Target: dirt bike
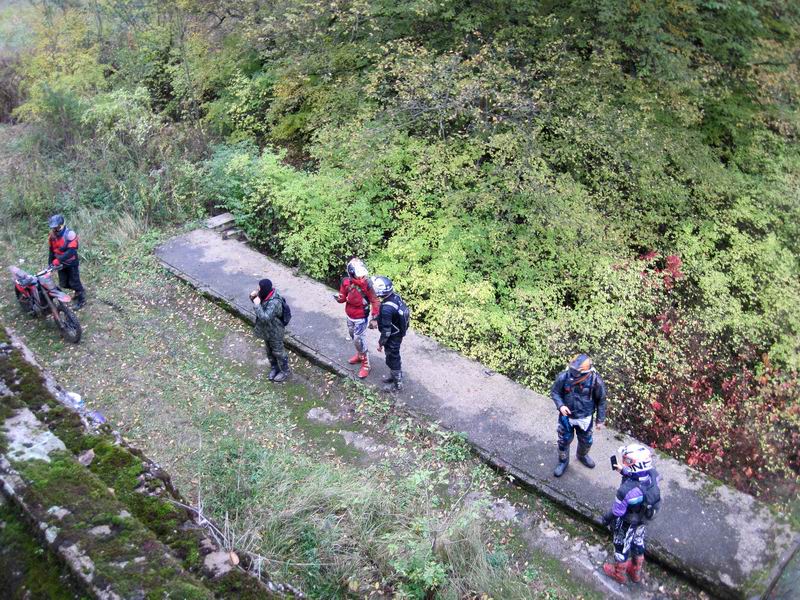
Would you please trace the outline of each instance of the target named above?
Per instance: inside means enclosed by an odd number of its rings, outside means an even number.
[[[77,317],[68,305],[72,301],[72,297],[58,287],[51,277],[51,273],[59,268],[52,266],[34,275],[30,274],[15,266],[9,268],[13,276],[16,297],[23,311],[38,318],[45,318],[51,314],[66,342],[77,343],[81,340],[82,329]]]

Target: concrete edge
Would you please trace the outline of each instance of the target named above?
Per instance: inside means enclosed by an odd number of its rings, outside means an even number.
[[[800,539],[796,539],[794,544],[790,548],[789,547],[770,573],[764,594],[759,597],[762,598],[768,598],[774,589],[788,564],[793,560],[796,555],[800,555]],[[758,599],[758,596],[753,597]]]
[[[482,461],[494,469],[514,476],[522,487],[543,495],[604,532],[608,531],[593,509],[577,500],[559,492],[540,479],[534,477],[512,464],[499,458],[478,444],[467,439],[468,444]],[[716,581],[704,576],[701,572],[690,569],[673,555],[658,544],[651,541],[647,555],[656,562],[674,573],[695,583],[707,591],[721,598],[741,599],[745,597],[737,590],[721,585]],[[158,255],[157,261],[167,270],[183,281],[191,285],[204,296],[231,314],[250,323],[254,323],[254,316],[244,312],[228,299],[207,286],[199,284],[197,280],[170,264]],[[358,381],[353,373],[318,351],[304,344],[287,331],[285,338],[285,344],[294,351],[318,366],[336,375]],[[751,598],[766,598],[795,552],[800,551],[800,538],[797,538],[787,554],[772,571],[763,595],[756,595]],[[431,420],[428,416],[402,405],[395,404],[394,409],[420,420]],[[440,424],[443,429],[447,428]]]

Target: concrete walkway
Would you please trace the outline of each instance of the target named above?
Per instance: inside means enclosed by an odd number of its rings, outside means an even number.
[[[593,453],[599,467],[589,471],[574,459],[566,475],[559,479],[551,477],[556,457],[556,412],[550,400],[412,331],[403,342],[402,353],[407,388],[397,399],[416,414],[439,422],[446,428],[465,433],[470,443],[487,461],[513,474],[518,480],[595,522],[609,507],[620,478],[607,467],[608,456],[633,439],[608,428],[595,433]],[[712,593],[724,597],[751,598],[764,596],[800,543],[800,533],[776,518],[768,508],[753,498],[717,482],[675,460],[661,457],[656,464],[663,476],[664,509],[648,529],[648,552],[654,559],[682,573]],[[264,256],[238,240],[226,239],[211,229],[199,229],[170,240],[155,251],[163,265],[200,290],[252,321],[253,311],[248,295],[260,278],[269,277],[293,309],[293,319],[289,327],[288,346],[338,372],[352,374],[355,370],[346,363],[354,348],[347,337],[343,307],[331,298],[332,289]],[[375,385],[387,371],[381,356],[372,350],[373,371],[365,383]],[[377,345],[377,332],[369,331],[370,348]]]

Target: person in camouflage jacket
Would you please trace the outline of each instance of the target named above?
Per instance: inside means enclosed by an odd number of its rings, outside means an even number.
[[[290,374],[288,355],[284,346],[284,339],[285,327],[282,320],[283,312],[283,299],[274,287],[269,279],[263,279],[259,281],[259,288],[249,294],[255,306],[255,335],[265,341],[266,351],[271,367],[268,377],[270,381],[281,382],[287,379]]]

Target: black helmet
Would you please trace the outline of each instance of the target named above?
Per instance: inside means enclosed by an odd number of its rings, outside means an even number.
[[[387,297],[393,293],[393,283],[388,277],[382,276],[376,276],[371,279],[373,288],[377,296],[381,298]]]
[[[49,218],[48,225],[49,229],[55,229],[64,226],[65,222],[64,217],[60,214],[55,214]]]

